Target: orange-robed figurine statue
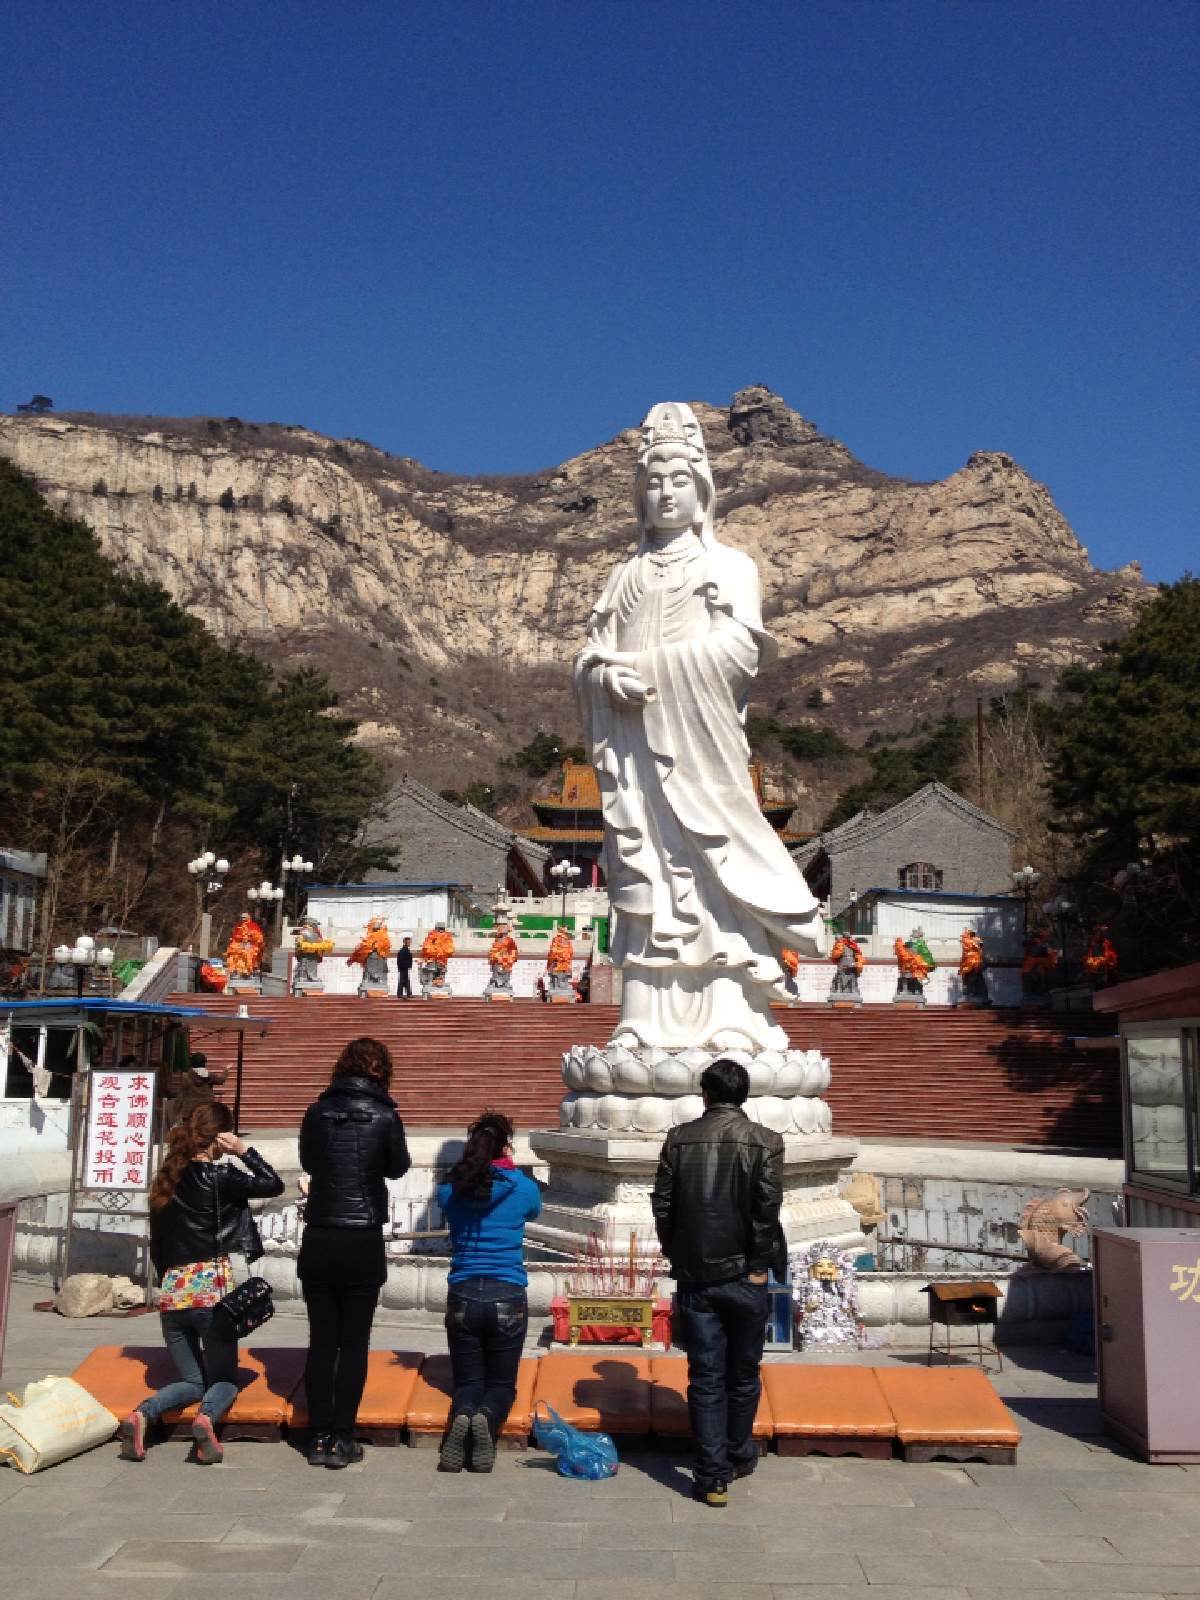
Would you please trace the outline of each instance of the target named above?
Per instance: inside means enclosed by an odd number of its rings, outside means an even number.
[[[360,998],[370,994],[385,994],[389,992],[387,961],[391,953],[391,942],[384,917],[376,916],[370,919],[358,944],[348,959],[350,964],[359,964],[364,968],[358,991]]]
[[[906,941],[898,937],[893,944],[897,963],[897,987],[892,1003],[925,1005],[924,983],[933,969],[933,960],[924,941],[923,931],[916,929]]]
[[[799,1001],[799,990],[797,979],[800,963],[799,953],[789,947],[785,947],[780,950],[780,963],[784,969],[783,989],[792,1000]]]
[[[827,1003],[836,1006],[856,1006],[864,1003],[858,980],[864,968],[865,962],[861,947],[851,935],[842,933],[836,939],[829,957],[835,968],[834,975],[827,998]]]
[[[561,924],[554,933],[547,955],[545,985],[547,999],[552,1003],[574,1003],[579,999],[572,985],[573,943],[566,927]]]
[[[265,944],[265,937],[263,929],[248,912],[243,912],[232,930],[226,951],[225,966],[229,978],[236,985],[238,980],[254,980],[260,972]]]
[[[975,930],[967,928],[960,933],[961,955],[958,970],[962,988],[961,1004],[986,1005],[991,1002],[986,977],[986,960],[984,946],[981,938]]]
[[[422,944],[419,959],[419,979],[423,998],[448,998],[453,994],[447,982],[448,963],[455,951],[455,940],[443,923],[439,922],[427,934]]]
[[[1109,936],[1108,925],[1100,924],[1092,932],[1082,961],[1083,971],[1089,982],[1098,987],[1112,983],[1115,979],[1119,964],[1118,953]]]
[[[491,976],[482,996],[487,1001],[511,1001],[513,997],[512,982],[512,972],[518,958],[518,947],[509,925],[501,923],[497,925],[488,956]]]

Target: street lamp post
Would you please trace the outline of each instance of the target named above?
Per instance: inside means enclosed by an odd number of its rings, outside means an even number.
[[[291,919],[294,923],[299,914],[299,904],[301,889],[301,877],[311,874],[314,869],[314,862],[305,859],[297,852],[290,860],[284,859],[281,864],[281,878],[285,879],[291,874]]]
[[[270,918],[277,914],[285,892],[282,886],[274,886],[266,879],[259,886],[250,888],[247,892],[247,897],[253,904],[261,905],[266,916]],[[273,940],[278,930],[272,925],[271,936]]]
[[[74,969],[76,985],[76,998],[82,998],[85,979],[89,970],[94,967],[102,971],[110,971],[114,962],[114,952],[108,947],[97,948],[91,936],[81,934],[77,938],[73,947],[65,944],[56,947],[53,953],[55,961],[61,966],[70,966]]]
[[[1063,986],[1069,986],[1069,969],[1066,938],[1066,918],[1074,908],[1073,903],[1064,897],[1057,897],[1046,902],[1042,908],[1047,917],[1057,920],[1060,934],[1060,949],[1063,972]]]
[[[212,928],[211,905],[213,898],[223,890],[224,879],[231,865],[227,859],[217,857],[213,851],[205,851],[187,864],[187,871],[197,882],[201,900],[201,914],[199,952],[201,960],[207,960],[211,952],[211,932]]]
[[[561,889],[562,897],[562,906],[561,919],[565,922],[567,911],[567,896],[570,889],[574,887],[574,883],[582,874],[581,869],[574,864],[564,859],[553,865],[550,870],[550,874],[558,883]]]
[[[1022,895],[1024,904],[1023,917],[1023,935],[1028,936],[1028,912],[1030,895],[1040,881],[1041,874],[1028,865],[1011,873],[1013,884]]]

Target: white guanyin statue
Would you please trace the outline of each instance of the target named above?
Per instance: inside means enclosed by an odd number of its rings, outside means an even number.
[[[749,773],[744,714],[749,687],[775,648],[762,623],[758,572],[752,559],[715,536],[715,489],[699,424],[688,405],[667,402],[653,407],[643,427],[635,486],[640,538],[637,551],[613,572],[590,618],[587,643],[574,666],[589,755],[599,775],[604,816],[608,890],[616,916],[612,957],[624,972],[621,1017],[612,1044],[630,1050],[787,1051],[789,1039],[768,1010],[773,998],[785,999],[782,948],[817,957],[826,954],[826,935],[818,904],[786,848],[759,809]]]

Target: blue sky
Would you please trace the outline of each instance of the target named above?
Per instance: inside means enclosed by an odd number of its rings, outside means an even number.
[[[459,472],[537,470],[610,437],[663,397],[727,402],[736,388],[762,381],[872,465],[915,478],[946,476],[976,448],[1006,449],[1049,488],[1100,566],[1139,557],[1156,580],[1197,567],[1197,100],[1200,6],[1168,0],[838,0],[831,3],[440,0],[437,6],[396,3],[65,3],[7,7],[0,18],[4,130],[0,186],[0,407],[44,391],[63,408],[301,422]]]

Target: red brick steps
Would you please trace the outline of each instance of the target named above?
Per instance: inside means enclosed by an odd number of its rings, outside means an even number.
[[[817,1048],[832,1059],[833,1081],[828,1095],[836,1130],[847,1135],[1117,1149],[1121,1145],[1117,1052],[1080,1050],[1070,1037],[1111,1032],[1110,1021],[1082,1012],[1066,1016],[1021,1009],[901,1011],[878,1005],[838,1012],[816,1005],[776,1011],[795,1048]],[[242,1122],[247,1128],[292,1127],[325,1084],[337,1052],[350,1039],[365,1033],[387,1042],[397,1066],[393,1094],[410,1127],[462,1127],[488,1105],[505,1110],[522,1129],[555,1126],[564,1089],[560,1075],[561,1053],[575,1043],[603,1043],[613,1032],[618,1010],[608,1005],[550,1007],[531,1000],[496,1008],[474,999],[428,1002],[331,996],[305,999],[250,999],[250,1013],[274,1019],[268,1036],[246,1038]],[[234,1065],[234,1037],[196,1033],[196,1042],[214,1065]],[[177,998],[226,1015],[236,1009],[240,997],[188,995]]]

